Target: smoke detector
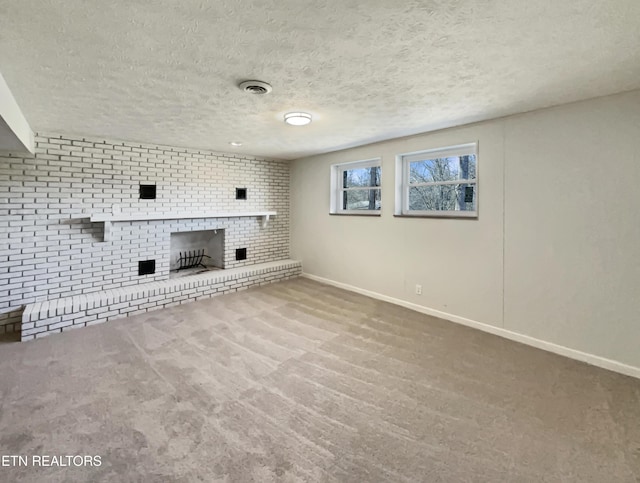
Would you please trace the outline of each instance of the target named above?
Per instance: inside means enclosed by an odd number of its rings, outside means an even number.
[[[262,95],[270,93],[272,90],[272,86],[266,82],[255,80],[248,80],[239,84],[239,88],[245,92],[256,95]]]

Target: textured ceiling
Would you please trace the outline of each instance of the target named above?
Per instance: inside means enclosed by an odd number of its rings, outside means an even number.
[[[0,0],[0,69],[33,129],[253,154],[289,159],[617,92],[640,88],[640,2],[636,0],[568,0],[425,0],[421,1],[373,0],[100,0]],[[273,84],[273,93],[267,96],[249,96],[235,86],[244,79],[260,79]],[[300,109],[314,114],[315,121],[307,127],[287,127],[282,121],[283,113]],[[243,141],[241,148],[231,148],[229,141]]]

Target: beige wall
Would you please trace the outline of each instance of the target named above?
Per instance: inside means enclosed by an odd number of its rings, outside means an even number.
[[[640,189],[640,150],[636,145],[640,135],[640,91],[636,91],[403,139],[399,139],[295,161],[291,164],[292,256],[303,261],[304,272],[428,308],[640,368]],[[401,219],[393,216],[395,154],[462,143],[479,141],[479,219]],[[380,217],[329,216],[330,164],[382,156],[383,211]],[[423,285],[423,295],[415,295],[415,284]]]

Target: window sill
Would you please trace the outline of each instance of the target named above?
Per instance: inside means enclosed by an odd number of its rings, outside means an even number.
[[[415,214],[394,214],[393,217],[404,218],[421,218],[454,219],[463,219],[478,220],[478,212],[466,214],[453,214],[449,213],[437,214],[417,213]]]
[[[330,212],[329,215],[334,216],[353,216],[378,217],[382,216],[380,212],[373,212],[369,213],[363,212],[362,213],[358,212],[340,212],[334,213]]]

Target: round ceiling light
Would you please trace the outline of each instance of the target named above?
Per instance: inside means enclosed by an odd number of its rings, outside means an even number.
[[[312,115],[307,113],[301,112],[291,112],[284,115],[284,120],[286,124],[297,126],[302,126],[311,123],[312,119]]]

